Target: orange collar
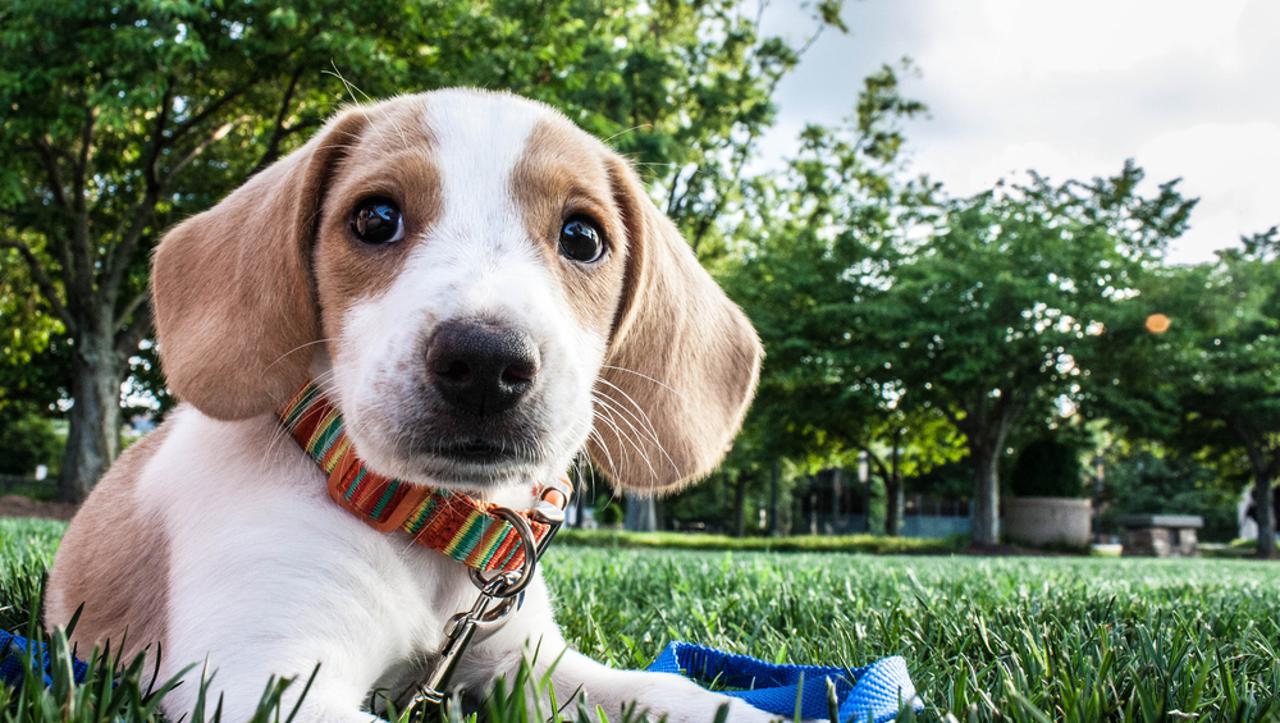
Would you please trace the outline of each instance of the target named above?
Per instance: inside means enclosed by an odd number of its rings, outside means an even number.
[[[282,425],[328,475],[328,491],[334,501],[379,531],[388,532],[399,529],[411,534],[417,543],[440,552],[478,571],[517,571],[525,564],[524,551],[517,527],[494,512],[497,506],[448,489],[435,489],[384,477],[373,472],[357,457],[340,413],[324,396],[318,386],[309,381],[279,413]],[[553,483],[533,488],[542,516],[521,512],[532,531],[535,543],[541,543],[554,527],[539,520],[549,509],[562,512],[573,489],[566,476]]]

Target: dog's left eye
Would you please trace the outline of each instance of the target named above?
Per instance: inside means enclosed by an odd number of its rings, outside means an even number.
[[[592,263],[602,257],[605,249],[602,235],[597,227],[590,221],[580,216],[574,216],[563,223],[559,238],[559,246],[561,254],[570,259],[582,263]]]
[[[404,232],[404,227],[402,215],[397,205],[388,198],[369,198],[359,204],[351,218],[351,231],[364,243],[375,245],[390,244],[402,239]]]

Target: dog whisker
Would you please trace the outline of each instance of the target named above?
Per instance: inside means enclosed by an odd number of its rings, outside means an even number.
[[[674,394],[683,400],[689,402],[687,396],[669,384],[661,380],[646,374],[627,368],[619,366],[607,364],[602,364],[601,368],[632,374],[640,378],[650,382]]]
[[[281,362],[287,357],[299,351],[315,345],[339,341],[335,338],[329,337],[315,340],[301,344],[283,353],[265,367],[264,371],[269,371],[277,364]]]
[[[679,469],[662,443],[655,427],[647,412],[632,396],[616,385],[606,379],[598,378],[598,381],[617,391],[623,397],[622,401],[613,399],[606,394],[597,394],[593,392],[593,397],[607,399],[619,405],[624,401],[634,408],[635,412],[631,413],[624,407],[618,406],[618,411],[627,414],[639,424],[646,427],[646,431],[654,445],[666,458],[678,476]]]
[[[637,454],[649,469],[652,478],[655,483],[660,479],[656,471],[648,457],[644,452],[639,443],[634,437],[623,434],[618,425],[615,422],[612,427],[621,440],[629,442],[635,450]],[[601,404],[601,410],[608,414],[609,418],[616,421],[610,406],[606,404]],[[633,432],[637,430],[632,427]],[[624,418],[623,422],[627,422]]]
[[[618,400],[613,400],[604,395],[593,393],[593,398],[604,406],[622,415],[622,420],[638,437],[641,431],[626,418],[635,419],[636,423],[645,424],[637,417],[619,405]],[[637,408],[644,417],[648,425],[647,433],[654,446],[664,457],[670,465],[673,471],[679,476],[679,468],[676,464],[659,439],[655,429],[642,409],[637,404]],[[656,471],[654,477],[657,482]]]

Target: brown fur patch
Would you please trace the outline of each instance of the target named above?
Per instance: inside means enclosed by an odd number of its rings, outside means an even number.
[[[264,170],[211,209],[180,224],[165,236],[154,257],[152,283],[160,350],[166,378],[176,394],[217,419],[241,419],[269,411],[283,404],[307,378],[316,343],[339,332],[340,314],[360,297],[376,293],[394,281],[410,246],[438,216],[441,208],[439,174],[430,157],[431,138],[422,120],[422,97],[408,97],[346,111],[298,150]],[[364,246],[349,231],[349,220],[359,201],[372,196],[386,196],[400,204],[406,223],[405,242],[382,247]]]
[[[603,336],[608,336],[620,294],[627,250],[625,229],[621,214],[611,193],[605,158],[610,152],[598,141],[559,116],[551,116],[537,123],[526,142],[524,153],[512,173],[512,192],[521,210],[527,233],[543,252],[548,263],[560,281],[572,309],[581,324]],[[587,216],[598,224],[610,248],[608,257],[593,265],[585,266],[562,257],[559,252],[559,232],[564,222],[574,215]]]
[[[610,338],[610,349],[595,389],[597,417],[596,433],[589,447],[593,460],[617,484],[644,491],[669,490],[707,474],[725,455],[753,394],[763,353],[751,324],[700,265],[672,223],[654,206],[625,160],[563,118],[550,117],[536,125],[511,181],[530,237],[542,245],[581,324]],[[610,254],[604,261],[587,268],[557,254],[560,224],[577,213],[596,219],[609,240]]]
[[[110,640],[113,653],[123,644],[124,661],[129,661],[146,647],[165,643],[168,619],[170,547],[163,520],[155,513],[142,510],[135,496],[138,478],[167,435],[166,425],[128,448],[100,481],[73,520],[62,541],[48,579],[44,616],[46,628],[67,624],[78,606],[84,605],[72,639],[85,658],[94,645]]]
[[[320,336],[310,265],[315,226],[325,188],[344,152],[358,139],[367,121],[360,111],[348,111],[300,149],[258,174],[213,208],[182,223],[165,236],[153,259],[152,288],[160,355],[168,383],[177,395],[217,419],[240,419],[266,412],[284,403],[307,378],[311,356],[306,349]]]
[[[364,162],[354,157],[347,162],[344,176],[329,194],[315,257],[315,274],[326,336],[333,339],[340,334],[343,313],[359,300],[382,292],[397,278],[411,249],[426,236],[430,228],[439,218],[443,205],[439,173],[431,155],[427,140],[424,136],[418,146]],[[365,245],[354,238],[349,227],[351,215],[361,201],[376,196],[392,199],[401,210],[404,226],[403,241],[383,246]]]
[[[588,446],[593,460],[615,483],[643,491],[668,491],[708,474],[728,451],[753,396],[764,351],[748,319],[701,266],[673,223],[653,205],[628,163],[614,154],[608,158],[611,185],[625,221],[628,244],[627,267],[622,300],[615,322],[614,336],[595,391],[613,424],[596,424],[597,436]]]

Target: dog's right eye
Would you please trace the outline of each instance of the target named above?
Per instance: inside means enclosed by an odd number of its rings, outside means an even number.
[[[367,244],[378,245],[393,243],[402,239],[404,232],[403,218],[399,208],[394,202],[386,198],[377,197],[364,200],[357,207],[351,219],[351,230],[358,239]]]

